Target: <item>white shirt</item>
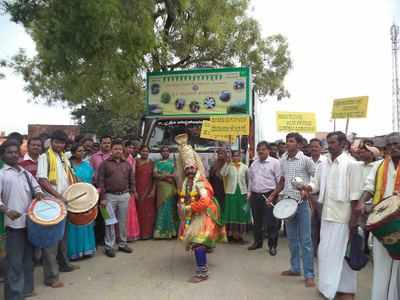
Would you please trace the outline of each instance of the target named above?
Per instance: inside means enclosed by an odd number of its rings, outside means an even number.
[[[235,163],[231,163],[229,164],[225,164],[220,171],[221,175],[227,178],[227,180],[225,188],[225,193],[228,194],[235,194],[237,186],[239,185],[240,191],[242,195],[247,193],[247,185],[246,180],[248,169],[248,168],[245,164],[241,163],[240,164],[239,168],[238,168],[233,164]]]
[[[35,193],[41,192],[40,187],[35,178],[27,171],[21,167],[17,169],[5,164],[3,168],[0,171],[0,205],[4,206],[8,209],[18,212],[23,215],[13,221],[6,216],[5,217],[5,226],[17,229],[24,228],[26,227],[26,214],[33,198],[31,192],[26,176],[27,175],[32,185],[32,187]]]
[[[66,172],[64,168],[64,164],[68,165],[69,167],[69,162],[68,160],[64,162],[62,160],[59,155],[56,154],[57,160],[56,173],[57,171],[57,185],[52,185],[55,190],[62,195],[69,185],[68,178]],[[48,164],[47,153],[44,153],[39,156],[38,163],[37,179],[38,178],[48,179]]]
[[[342,153],[333,162],[330,155],[327,156],[327,160],[319,165],[315,175],[311,180],[310,185],[312,188],[313,192],[320,192],[319,197],[319,202],[323,203],[322,215],[322,219],[328,221],[344,224],[349,222],[351,214],[351,201],[360,199],[362,183],[361,180],[362,174],[361,165],[349,157],[346,153]]]

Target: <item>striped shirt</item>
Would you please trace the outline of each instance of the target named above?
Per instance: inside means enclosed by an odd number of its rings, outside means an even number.
[[[301,195],[299,191],[290,183],[296,177],[302,178],[305,183],[309,183],[311,178],[315,173],[315,164],[312,159],[306,156],[299,150],[294,157],[290,158],[287,152],[284,154],[280,160],[282,175],[284,178],[285,183],[284,185],[283,196],[292,198],[297,200],[301,200]]]

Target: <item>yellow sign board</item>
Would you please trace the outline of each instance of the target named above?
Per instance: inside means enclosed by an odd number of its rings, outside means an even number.
[[[211,121],[208,121],[204,120],[202,126],[200,138],[215,140],[229,142],[231,137],[230,136],[229,134],[220,134],[214,133],[212,126]]]
[[[292,132],[311,133],[315,133],[317,130],[316,121],[316,117],[315,113],[311,112],[277,112],[276,116],[277,124],[277,130],[280,132]]]
[[[335,99],[333,104],[332,117],[333,119],[362,118],[367,118],[368,100],[368,96],[362,96],[360,97],[355,97],[347,98]]]
[[[219,133],[225,134],[227,133],[232,136],[249,135],[250,129],[250,124],[248,116],[233,117],[217,116],[213,117],[210,117],[211,126],[214,133],[221,134]]]

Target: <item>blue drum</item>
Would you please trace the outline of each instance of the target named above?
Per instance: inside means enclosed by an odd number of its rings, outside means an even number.
[[[29,241],[37,248],[47,248],[56,245],[59,241],[63,239],[65,228],[67,211],[65,206],[62,201],[48,197],[40,201],[34,200],[31,204],[28,211],[27,225]]]

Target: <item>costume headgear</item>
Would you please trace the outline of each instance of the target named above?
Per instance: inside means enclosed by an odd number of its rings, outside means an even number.
[[[178,145],[179,156],[176,163],[177,166],[178,176],[184,177],[184,172],[185,168],[193,166],[196,167],[201,176],[205,176],[205,170],[202,162],[200,157],[194,150],[191,145],[188,145],[188,134],[180,134],[175,137],[175,140]]]

